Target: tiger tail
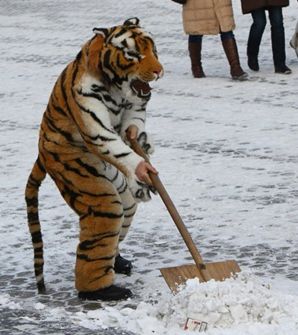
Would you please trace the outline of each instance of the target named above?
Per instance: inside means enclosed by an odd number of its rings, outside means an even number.
[[[41,227],[39,219],[38,206],[38,196],[39,188],[42,182],[45,178],[47,173],[44,167],[41,162],[40,157],[38,157],[33,167],[26,186],[25,193],[25,198],[27,206],[27,215],[29,230],[31,235],[34,253],[34,268],[37,286],[39,293],[44,293],[46,289],[45,288],[43,270],[44,263],[43,250],[43,244],[41,231]]]

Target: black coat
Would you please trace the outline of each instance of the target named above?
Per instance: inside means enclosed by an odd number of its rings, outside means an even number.
[[[254,10],[262,8],[266,9],[266,8],[275,6],[284,7],[289,5],[289,0],[241,0],[242,10],[243,14],[245,14],[249,13]]]

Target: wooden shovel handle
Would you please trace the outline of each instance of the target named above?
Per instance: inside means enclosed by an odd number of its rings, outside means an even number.
[[[149,175],[153,185],[159,194],[178,229],[196,264],[199,269],[203,270],[206,268],[204,264],[203,260],[190,235],[186,227],[175,206],[160,179],[159,176],[153,173],[149,172]],[[150,163],[149,159],[140,146],[136,139],[129,139],[132,149],[139,155],[144,158],[146,162]]]

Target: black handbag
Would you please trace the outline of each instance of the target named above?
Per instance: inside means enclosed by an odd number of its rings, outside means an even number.
[[[182,5],[185,4],[186,4],[187,0],[171,0]]]

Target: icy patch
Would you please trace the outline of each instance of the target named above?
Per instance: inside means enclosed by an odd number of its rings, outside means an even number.
[[[191,318],[208,323],[207,334],[217,335],[234,334],[256,334],[260,333],[274,335],[283,333],[293,335],[298,333],[298,296],[283,295],[276,291],[272,290],[268,284],[264,284],[254,276],[246,273],[242,273],[235,279],[228,279],[223,282],[210,281],[206,283],[201,283],[196,279],[188,280],[185,286],[174,296],[164,293],[157,304],[142,302],[135,308],[107,307],[102,309],[85,313],[75,313],[73,320],[82,326],[93,329],[111,327],[122,329],[144,335],[154,334],[159,335],[171,334],[172,335],[191,334],[196,332],[182,330],[187,318]]]
[[[20,304],[13,301],[12,300],[11,296],[7,294],[3,294],[5,295],[0,295],[0,308],[4,307],[10,309],[20,309],[22,308]]]
[[[38,310],[42,310],[46,308],[46,306],[44,304],[40,303],[36,303],[34,306],[35,309]]]

